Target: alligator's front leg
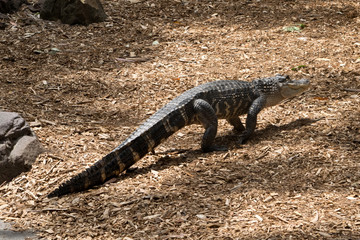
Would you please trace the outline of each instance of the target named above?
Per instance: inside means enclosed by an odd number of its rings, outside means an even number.
[[[213,108],[209,103],[204,100],[200,99],[198,99],[194,101],[194,111],[198,119],[205,129],[205,132],[202,139],[201,148],[203,152],[218,151],[224,151],[228,149],[226,147],[218,146],[213,145],[214,140],[217,133],[218,121],[216,114]]]
[[[239,141],[238,139],[239,144],[242,144],[246,142],[253,133],[255,130],[257,122],[257,114],[264,108],[266,101],[265,97],[260,96],[260,97],[254,100],[249,109],[248,114],[246,120],[246,126],[245,130],[240,136]]]

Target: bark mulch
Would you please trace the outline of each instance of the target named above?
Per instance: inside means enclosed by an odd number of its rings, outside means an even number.
[[[360,4],[358,0],[311,1],[303,0],[216,1],[144,0],[112,1],[106,0],[103,5],[109,17],[105,22],[87,26],[69,26],[54,22],[44,21],[24,7],[18,12],[0,20],[5,29],[0,31],[0,109],[21,113],[31,125],[48,151],[39,157],[31,170],[0,187],[0,219],[14,224],[15,230],[34,229],[44,239],[309,239],[360,239],[360,28]],[[294,78],[310,78],[312,87],[302,95],[261,112],[254,137],[247,143],[239,147],[229,125],[224,121],[220,121],[217,141],[222,142],[230,148],[227,152],[200,153],[199,145],[204,130],[199,126],[189,126],[179,131],[157,148],[155,154],[149,154],[136,164],[135,169],[95,189],[54,199],[47,199],[46,195],[64,181],[92,164],[118,145],[150,115],[180,93],[199,84],[220,79],[240,79],[249,81],[255,78],[271,76],[277,73],[288,74]]]

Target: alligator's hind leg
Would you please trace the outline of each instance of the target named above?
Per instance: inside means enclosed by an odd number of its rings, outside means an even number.
[[[214,146],[213,144],[215,137],[217,133],[218,121],[216,114],[214,110],[210,104],[204,100],[200,99],[198,99],[194,101],[194,110],[196,115],[198,119],[204,127],[205,128],[205,132],[202,139],[201,148],[203,152],[218,151],[224,151],[228,149],[226,147],[218,146]]]
[[[227,120],[234,128],[233,130],[240,133],[241,131],[242,133],[245,129],[245,128],[242,123],[239,117],[237,116],[233,116],[235,117],[228,118]]]

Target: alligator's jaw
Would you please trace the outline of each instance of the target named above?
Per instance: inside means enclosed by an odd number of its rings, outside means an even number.
[[[301,79],[299,80],[294,80],[286,82],[281,84],[280,89],[281,95],[285,98],[290,98],[300,94],[308,89],[310,85],[310,81],[307,79]]]

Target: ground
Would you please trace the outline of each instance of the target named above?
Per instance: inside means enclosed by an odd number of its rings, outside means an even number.
[[[25,8],[1,21],[7,24],[5,29],[0,31],[0,109],[18,112],[29,122],[47,151],[38,158],[31,170],[0,187],[0,219],[14,223],[14,229],[33,229],[46,239],[360,239],[360,91],[360,4],[358,0],[310,1],[306,0],[210,1],[123,0],[117,1],[105,0],[103,4],[108,17],[106,22],[83,26],[70,26],[42,20]],[[46,195],[64,181],[92,164],[118,145],[149,116],[175,96],[196,85],[220,79],[239,79],[250,81],[255,78],[271,76],[278,73],[287,74],[294,78],[308,78],[311,82],[310,90],[295,98],[260,112],[256,133],[245,145],[236,146],[236,138],[225,121],[221,121],[217,141],[229,146],[226,152],[202,153],[199,149],[203,129],[198,126],[187,127],[178,132],[157,148],[155,154],[149,154],[136,164],[132,170],[95,189],[54,199],[47,199]]]

